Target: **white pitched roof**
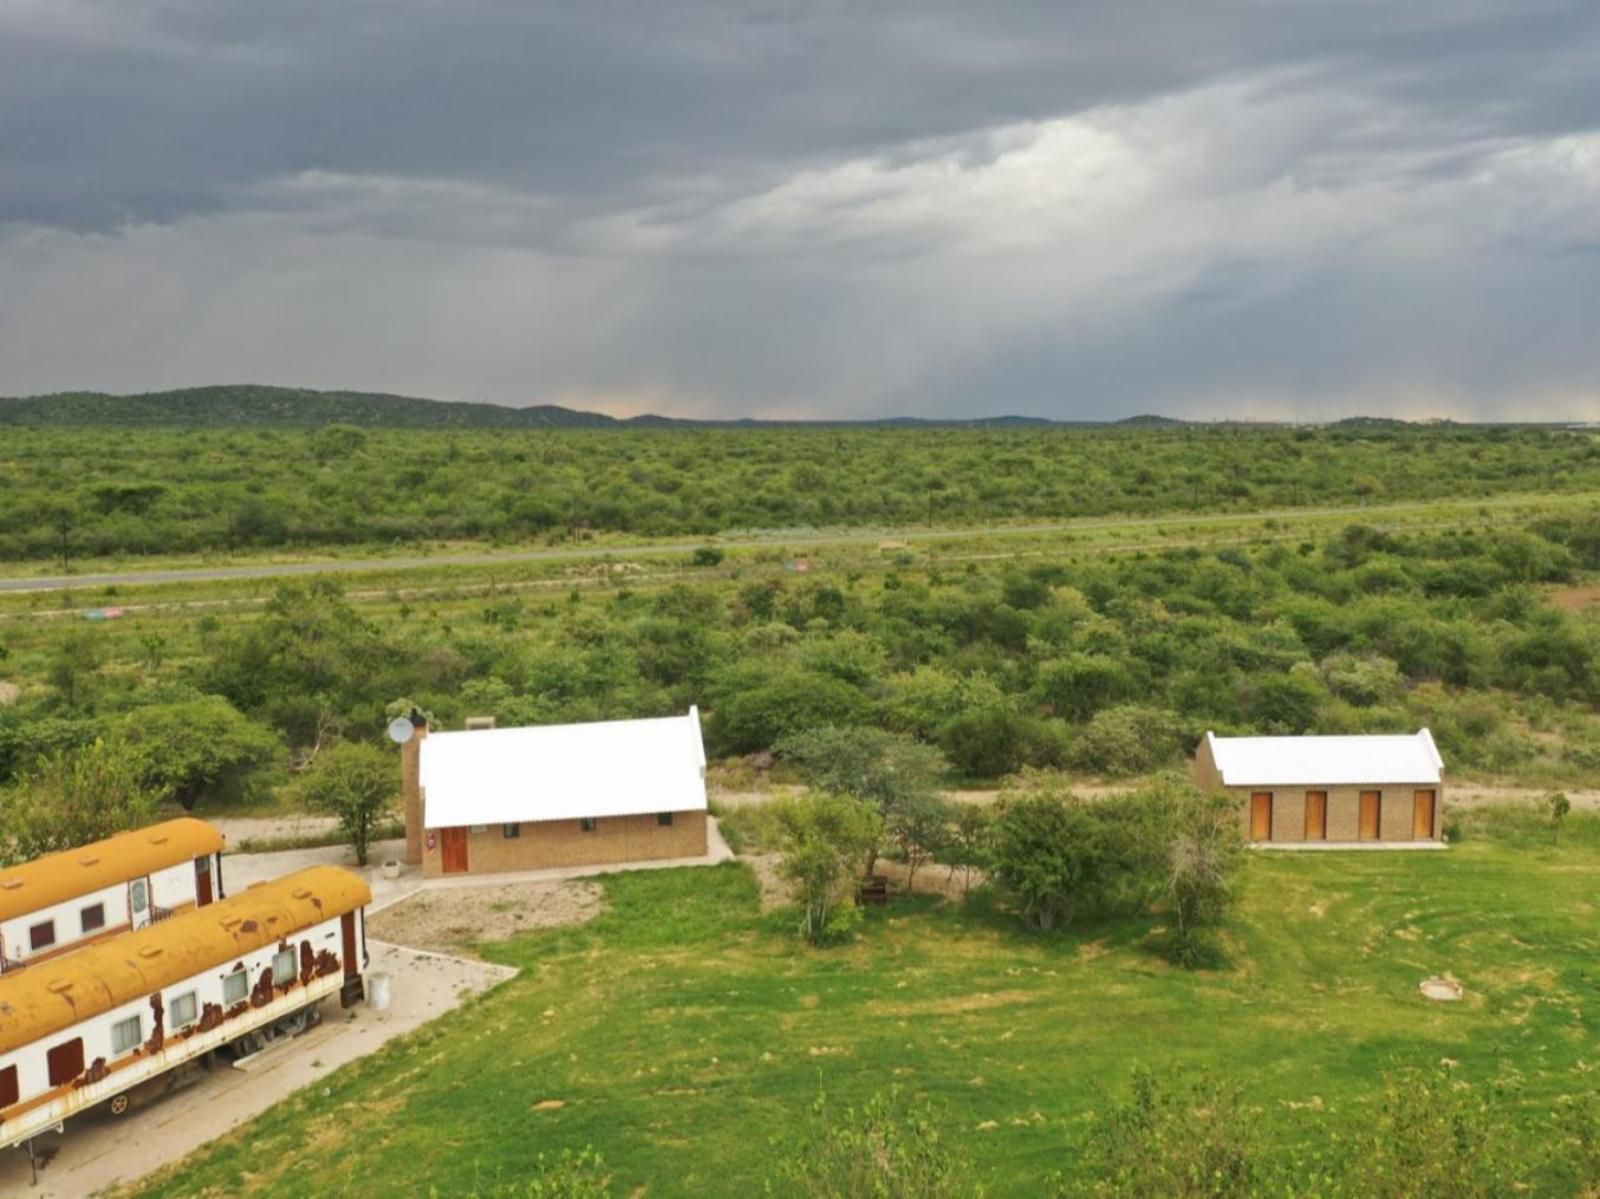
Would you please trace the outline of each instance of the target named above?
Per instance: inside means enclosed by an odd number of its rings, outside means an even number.
[[[1206,737],[1224,786],[1332,786],[1391,783],[1402,784],[1439,784],[1444,766],[1428,728],[1410,735],[1218,737],[1208,731]]]
[[[706,809],[705,757],[697,708],[691,707],[688,716],[428,734],[419,747],[426,828],[633,815]]]

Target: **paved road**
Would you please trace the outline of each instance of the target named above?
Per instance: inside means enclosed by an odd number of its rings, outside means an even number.
[[[1269,519],[1302,519],[1360,515],[1370,519],[1390,513],[1451,506],[1477,508],[1529,502],[1527,495],[1504,497],[1422,501],[1366,507],[1296,508],[1247,512],[1194,514],[1175,512],[1153,517],[1082,520],[1034,524],[867,531],[855,533],[776,535],[759,538],[708,541],[704,543],[645,544],[609,547],[599,546],[385,558],[336,560],[61,575],[26,578],[0,578],[0,592],[43,592],[87,588],[287,577],[340,573],[363,573],[457,566],[489,566],[539,561],[596,560],[643,555],[689,555],[705,543],[728,549],[870,544],[889,539],[911,542],[978,536],[1022,536],[1106,529],[1240,522]]]

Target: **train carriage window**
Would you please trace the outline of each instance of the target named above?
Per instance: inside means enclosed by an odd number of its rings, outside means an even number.
[[[116,1054],[126,1053],[139,1046],[143,1039],[141,1017],[136,1014],[113,1024],[111,1029],[112,1051]]]
[[[272,972],[274,984],[282,986],[295,980],[297,969],[297,953],[291,948],[278,953],[274,958],[272,964]]]
[[[80,914],[82,932],[86,935],[103,928],[106,924],[104,903],[97,903],[82,909]]]
[[[13,1064],[0,1071],[0,1111],[15,1104],[20,1097],[17,1067]]]
[[[197,992],[192,991],[172,997],[168,1006],[169,1023],[174,1031],[180,1030],[194,1023],[197,1015]]]
[[[30,946],[32,950],[37,951],[48,947],[54,944],[56,940],[54,920],[48,920],[31,926],[29,933]]]
[[[73,1082],[84,1072],[84,1059],[82,1038],[78,1037],[55,1046],[47,1051],[48,1080],[51,1087],[64,1086]]]
[[[226,976],[223,981],[223,994],[224,1002],[231,1005],[244,1001],[249,993],[249,982],[245,971],[240,969]]]

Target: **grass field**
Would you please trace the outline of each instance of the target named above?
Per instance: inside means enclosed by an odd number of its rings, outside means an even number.
[[[1371,1119],[1385,1068],[1449,1062],[1467,1084],[1513,1075],[1521,1081],[1515,1132],[1532,1147],[1554,1099],[1583,1087],[1593,1045],[1599,945],[1593,880],[1600,865],[1600,818],[1574,814],[1559,849],[1530,813],[1476,812],[1466,840],[1446,854],[1253,855],[1232,929],[1230,969],[1189,975],[1166,965],[1145,947],[1154,919],[1075,928],[1049,939],[1023,933],[982,901],[963,910],[931,899],[873,914],[857,944],[818,952],[796,942],[787,912],[760,913],[755,881],[744,865],[609,877],[609,909],[594,923],[486,947],[487,956],[522,967],[522,975],[482,1000],[273,1110],[208,1151],[145,1184],[139,1195],[460,1194],[521,1180],[541,1153],[594,1145],[610,1165],[616,1195],[759,1195],[781,1139],[795,1133],[818,1092],[849,1102],[895,1086],[932,1100],[995,1194],[1030,1195],[1045,1172],[1074,1167],[1067,1148],[1087,1113],[1124,1087],[1136,1062],[1184,1075],[1205,1069],[1246,1086],[1266,1138],[1284,1147],[1313,1136],[1316,1119],[1356,1126]],[[1421,978],[1448,970],[1467,986],[1463,1003],[1431,1004],[1416,992]],[[1561,1192],[1561,1179],[1542,1178],[1538,1193]]]

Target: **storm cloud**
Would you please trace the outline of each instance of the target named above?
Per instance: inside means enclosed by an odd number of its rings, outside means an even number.
[[[1367,3],[1273,0],[1228,3],[598,3],[556,6],[476,0],[274,4],[0,0],[0,393],[91,387],[119,392],[242,380],[689,415],[1236,415],[1328,418],[1351,413],[1600,418],[1600,11],[1584,0]]]

